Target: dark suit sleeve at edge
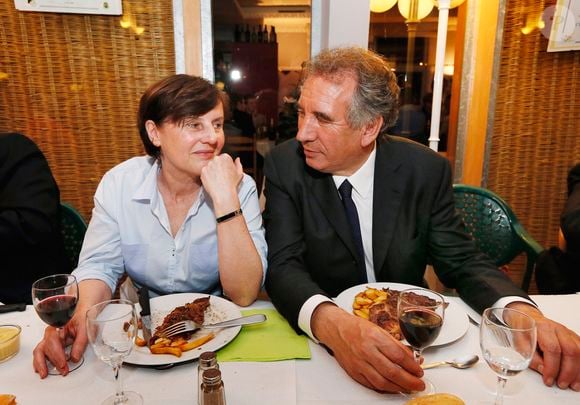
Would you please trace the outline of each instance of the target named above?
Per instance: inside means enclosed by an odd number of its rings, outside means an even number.
[[[325,294],[312,279],[306,267],[304,260],[305,245],[303,235],[302,220],[296,200],[297,196],[289,188],[294,184],[292,176],[296,175],[296,168],[289,167],[286,163],[288,154],[277,153],[277,147],[265,160],[264,174],[266,179],[265,188],[266,206],[264,217],[268,247],[268,270],[266,280],[266,289],[273,303],[277,309],[289,322],[297,332],[301,332],[298,326],[298,317],[300,309],[306,300],[316,294]],[[292,152],[291,148],[284,147],[284,152]],[[284,173],[282,178],[279,173]]]
[[[429,245],[429,252],[437,275],[446,286],[456,288],[463,300],[480,313],[487,307],[491,306],[499,299],[505,296],[520,296],[530,299],[527,295],[493,264],[487,256],[479,252],[474,243],[466,232],[463,224],[454,207],[451,170],[448,162],[445,160],[440,169],[440,183],[436,192],[431,215]]]
[[[6,249],[28,245],[33,246],[47,242],[53,238],[53,232],[58,229],[59,190],[53,177],[47,162],[42,153],[33,142],[23,136],[16,134],[5,134],[2,139],[1,145],[9,156],[5,156],[0,171],[3,187],[0,191],[0,240]]]

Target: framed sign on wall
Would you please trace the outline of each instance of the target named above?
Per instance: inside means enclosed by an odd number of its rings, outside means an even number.
[[[41,12],[67,13],[84,14],[117,15],[122,15],[122,0],[14,0],[16,10],[26,11]]]
[[[558,0],[557,4],[553,9],[553,17],[548,46],[548,52],[567,51],[580,50],[580,2],[573,0]]]

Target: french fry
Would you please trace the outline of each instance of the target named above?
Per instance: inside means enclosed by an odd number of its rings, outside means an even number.
[[[378,296],[377,290],[375,289],[370,288],[365,291],[365,296],[370,299],[373,300]]]
[[[352,304],[353,312],[355,315],[365,319],[369,319],[370,307],[377,304],[387,301],[388,297],[388,292],[382,289],[378,289],[369,287],[363,291],[359,292],[355,297]]]
[[[187,341],[182,337],[180,337],[173,341],[171,341],[170,346],[173,347],[178,347],[186,343]]]
[[[373,301],[365,297],[356,297],[355,300],[356,303],[362,306],[367,306],[372,304],[373,302]]]
[[[171,344],[171,340],[167,338],[157,338],[154,343],[154,345],[156,345],[167,346]]]
[[[212,333],[209,334],[204,336],[187,343],[182,344],[180,348],[183,352],[191,350],[194,348],[198,347],[207,342],[215,337],[216,336]]]
[[[353,312],[355,315],[365,319],[368,319],[369,317],[369,315],[362,311],[357,309],[356,308]]]
[[[137,336],[135,342],[135,344],[139,347],[143,347],[147,345],[147,342],[143,339],[141,337]]]
[[[156,354],[168,354],[173,355],[177,357],[181,357],[182,353],[182,351],[179,347],[163,346],[162,346],[155,344],[150,347],[150,349],[151,353]]]

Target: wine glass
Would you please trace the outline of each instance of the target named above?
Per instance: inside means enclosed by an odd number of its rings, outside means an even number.
[[[484,357],[489,366],[497,374],[497,390],[494,405],[503,405],[503,391],[508,377],[513,376],[526,369],[531,361],[536,349],[537,333],[534,319],[525,313],[509,308],[488,308],[483,313],[480,328],[480,346]]]
[[[124,358],[129,355],[134,345],[137,334],[137,314],[132,302],[120,298],[99,303],[88,309],[86,319],[86,325],[88,338],[95,353],[101,360],[110,365],[113,369],[116,382],[116,393],[106,398],[103,404],[143,404],[143,399],[140,394],[132,391],[124,391],[120,374],[121,369]]]
[[[68,274],[57,274],[42,278],[34,282],[32,286],[32,300],[34,308],[41,319],[46,323],[56,328],[60,336],[62,328],[73,316],[78,300],[78,284],[75,276]],[[78,368],[84,361],[83,356],[76,364],[69,360],[70,354],[70,348],[66,347],[65,352],[67,359],[69,372]],[[49,362],[48,374],[52,375],[56,375],[60,374],[57,368]]]
[[[412,288],[401,291],[398,300],[398,304],[397,308],[399,320],[399,324],[403,335],[413,350],[415,361],[420,364],[422,351],[432,343],[438,336],[444,321],[445,303],[443,296],[433,291],[421,288]],[[425,390],[420,394],[429,394],[435,391],[433,384],[428,380],[424,378]]]

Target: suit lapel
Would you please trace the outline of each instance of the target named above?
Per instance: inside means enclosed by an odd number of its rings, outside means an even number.
[[[335,230],[339,237],[348,248],[354,258],[358,255],[347,218],[335,185],[331,175],[327,175],[309,170],[310,173],[314,172],[314,174],[307,177],[310,188],[311,187],[312,193],[318,202],[322,211],[330,224]]]
[[[406,185],[406,175],[405,177],[402,157],[395,155],[388,141],[377,142],[377,150],[375,166],[373,201],[373,257],[375,274],[380,282],[379,276],[385,261],[388,249],[394,233],[398,213]]]

